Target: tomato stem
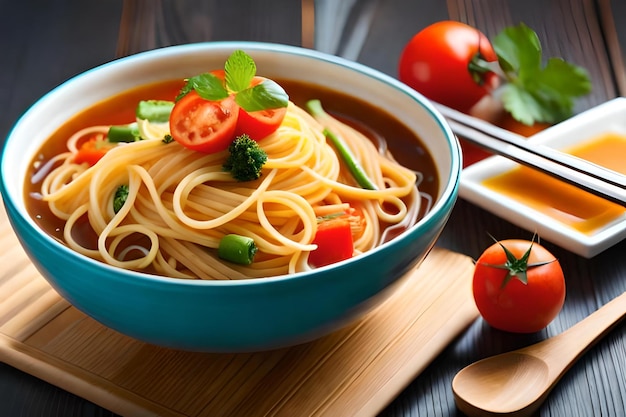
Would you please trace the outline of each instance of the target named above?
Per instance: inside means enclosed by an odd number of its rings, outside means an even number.
[[[507,76],[502,69],[497,61],[486,61],[478,51],[469,62],[468,65],[468,70],[475,82],[481,86],[485,85],[486,79],[486,74],[493,73],[505,82],[509,81]]]
[[[506,256],[507,260],[504,264],[497,265],[493,264],[483,263],[483,265],[508,271],[500,287],[503,288],[509,283],[511,279],[515,278],[525,285],[529,284],[528,283],[527,271],[531,268],[542,266],[555,262],[556,258],[546,261],[538,262],[530,264],[528,263],[534,242],[535,236],[534,234],[527,251],[519,258],[518,258],[507,248],[499,241],[490,235],[490,236],[503,250]]]

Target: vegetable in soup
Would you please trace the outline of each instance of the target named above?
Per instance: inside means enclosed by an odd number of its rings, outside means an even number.
[[[181,140],[171,133],[172,117],[165,122],[144,114],[146,104],[151,115],[151,105],[173,108],[171,115],[175,114],[178,103],[168,106],[189,85],[179,80],[149,85],[130,90],[90,107],[67,122],[50,137],[33,163],[31,178],[26,187],[28,210],[44,230],[76,251],[115,266],[176,278],[199,279],[240,279],[268,277],[298,272],[359,256],[410,228],[429,210],[439,186],[434,162],[417,136],[387,112],[339,92],[290,80],[273,81],[290,95],[283,110],[271,111],[267,121],[256,109],[241,107],[215,109],[222,99],[232,101],[235,94],[227,88],[229,95],[204,109],[204,102],[192,110],[211,120],[223,110],[236,119],[226,149],[221,141],[217,148],[200,150],[185,143],[209,140],[215,130],[203,132],[201,127]],[[265,125],[274,123],[273,131],[252,137],[237,124],[243,112]],[[306,112],[307,102],[318,99],[323,107],[322,116]],[[364,188],[352,169],[355,165],[372,184]],[[343,239],[321,238],[330,228],[343,235]],[[338,136],[345,153],[328,137]],[[275,122],[275,113],[283,113],[280,123]],[[138,112],[138,102],[145,108]]]

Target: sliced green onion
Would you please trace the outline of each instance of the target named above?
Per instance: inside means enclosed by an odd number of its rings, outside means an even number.
[[[128,143],[137,141],[141,139],[137,123],[131,123],[127,125],[110,126],[107,136],[109,142],[116,143],[124,142]]]
[[[163,123],[168,121],[172,110],[174,106],[174,102],[162,100],[144,100],[139,102],[136,111],[137,118],[157,123]]]
[[[374,182],[369,178],[366,172],[352,153],[349,147],[342,138],[327,128],[324,129],[324,134],[331,142],[334,146],[350,172],[360,187],[370,190],[377,190],[378,188]],[[311,114],[316,118],[330,117],[321,106],[321,102],[318,100],[311,100],[306,104]]]
[[[249,237],[233,234],[227,234],[221,240],[218,249],[218,256],[222,259],[235,263],[245,265],[251,264],[258,249],[253,239]]]

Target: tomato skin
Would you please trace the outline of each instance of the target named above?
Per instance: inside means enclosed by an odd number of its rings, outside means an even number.
[[[236,137],[242,134],[246,134],[254,140],[258,141],[264,138],[278,129],[284,118],[287,112],[287,107],[282,108],[268,109],[252,112],[248,112],[240,108],[238,124],[236,132]],[[268,79],[256,75],[251,82],[249,87],[253,87]]]
[[[287,108],[266,109],[264,110],[249,112],[238,106],[238,112],[236,129],[233,135],[235,137],[246,133],[252,140],[259,141],[275,131],[281,124],[287,112]],[[226,75],[224,70],[214,70],[209,72],[224,82]],[[266,78],[258,76],[254,76],[249,87],[253,87],[263,82]]]
[[[497,61],[497,56],[491,44],[485,35],[475,28],[457,21],[439,21],[425,28],[413,36],[402,51],[399,63],[399,79],[403,82],[432,100],[466,113],[484,96],[490,93],[500,83],[496,73],[490,72],[484,73],[481,85],[474,81],[468,67],[474,56],[478,54],[486,61],[490,62]]]
[[[284,107],[282,108],[262,110],[248,113],[240,107],[239,114],[238,123],[235,135],[247,134],[252,140],[259,141],[278,129],[286,114],[288,108]]]
[[[193,150],[206,153],[213,153],[226,150],[234,138],[239,112],[239,107],[236,103],[234,97],[230,96],[220,101],[210,101],[203,99],[196,91],[192,91],[175,103],[170,118],[170,132],[174,140],[186,147]]]
[[[564,275],[559,263],[549,251],[535,242],[532,246],[527,273],[528,282],[526,285],[514,277],[502,288],[502,284],[509,270],[494,267],[493,265],[504,265],[507,260],[506,254],[498,242],[485,250],[476,263],[473,279],[473,293],[477,308],[485,321],[495,328],[509,332],[522,333],[532,333],[542,330],[556,317],[563,307],[566,293]],[[499,242],[518,258],[521,258],[531,245],[530,240],[510,239]],[[531,265],[545,261],[553,261],[540,266]]]

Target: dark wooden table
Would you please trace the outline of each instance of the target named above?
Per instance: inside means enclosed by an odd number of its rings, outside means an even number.
[[[626,53],[626,0],[460,0],[437,1],[423,0],[239,0],[138,0],[134,1],[34,0],[0,0],[0,138],[4,138],[19,115],[41,95],[73,75],[120,56],[168,45],[211,40],[257,40],[312,47],[358,61],[395,76],[400,50],[413,34],[432,22],[450,18],[474,25],[491,37],[506,26],[524,22],[539,34],[546,56],[559,56],[587,68],[592,78],[594,89],[592,94],[578,102],[576,110],[581,111],[626,92],[626,80],[623,57]],[[382,412],[382,416],[461,416],[455,406],[451,390],[451,379],[460,368],[480,358],[523,346],[563,331],[626,289],[626,240],[590,260],[582,258],[544,240],[543,244],[559,258],[567,278],[567,299],[562,313],[546,330],[530,335],[515,335],[493,330],[479,319],[462,334]],[[626,416],[626,323],[622,323],[589,351],[562,379],[537,414],[543,416]],[[0,364],[0,416],[113,416],[110,412],[4,364]],[[491,243],[488,233],[500,238],[518,237],[530,238],[532,234],[460,199],[437,245],[476,257]],[[302,10],[311,10],[315,2],[315,20]]]

